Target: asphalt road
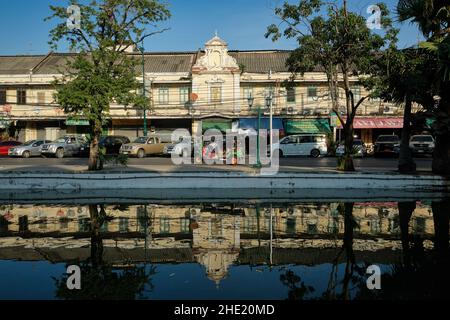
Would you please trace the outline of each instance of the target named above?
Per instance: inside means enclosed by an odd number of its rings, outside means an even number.
[[[48,158],[33,158],[27,159],[0,157],[0,171],[85,171],[89,160],[82,158],[66,158],[62,159]],[[235,166],[225,165],[221,166],[193,165],[175,166],[170,158],[158,157],[152,157],[143,159],[130,159],[127,167],[112,165],[107,165],[108,169],[114,171],[134,170],[141,171],[207,171],[212,169],[217,170],[249,170],[252,166]],[[293,158],[284,158],[280,159],[280,171],[302,171],[306,172],[331,171],[335,171],[337,159],[329,157],[316,159],[304,157],[297,157]],[[392,158],[374,158],[371,157],[362,159],[355,159],[355,165],[358,171],[371,172],[388,172],[397,170],[398,159]],[[431,171],[432,158],[415,158],[418,171]]]

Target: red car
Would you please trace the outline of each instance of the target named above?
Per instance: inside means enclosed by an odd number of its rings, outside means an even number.
[[[10,149],[17,146],[22,145],[22,143],[17,141],[3,141],[5,142],[0,142],[0,156],[7,156],[8,154],[9,149]]]

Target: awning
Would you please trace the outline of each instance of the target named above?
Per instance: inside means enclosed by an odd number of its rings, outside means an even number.
[[[330,126],[329,119],[312,119],[310,120],[287,120],[285,125],[286,133],[289,134],[304,134],[311,133],[309,134],[323,133],[327,134],[332,132]]]
[[[88,120],[83,120],[70,119],[66,120],[66,125],[69,126],[89,126],[90,124]]]
[[[202,123],[202,128],[203,132],[204,132],[211,129],[215,129],[219,130],[223,133],[226,133],[227,130],[231,130],[232,128],[232,121],[230,120],[216,119],[212,119],[210,120],[203,120]]]
[[[256,132],[258,125],[258,118],[248,118],[244,119],[240,119],[239,122],[239,129],[246,130],[250,129],[254,129]],[[273,125],[273,129],[276,130],[284,131],[283,119],[279,118],[273,118],[272,125]],[[263,129],[270,130],[270,118],[261,118],[261,127],[259,128]]]
[[[0,119],[0,129],[4,129],[8,128],[11,123],[11,121],[10,120]]]
[[[359,118],[358,117],[353,120],[354,129],[402,129],[404,121],[403,122],[403,117],[381,117]],[[340,126],[339,129],[342,129],[342,126]]]

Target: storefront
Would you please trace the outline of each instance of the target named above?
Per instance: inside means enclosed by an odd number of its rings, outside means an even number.
[[[374,143],[379,135],[396,135],[400,136],[403,126],[403,117],[356,117],[353,122],[355,137],[362,139],[363,143],[369,144]],[[338,129],[337,138],[340,142],[344,137],[342,133],[342,126],[339,126]]]
[[[303,119],[301,120],[285,120],[285,129],[287,135],[298,134],[330,134],[332,131],[330,125],[329,119]]]
[[[230,119],[224,119],[217,118],[213,119],[208,119],[202,120],[202,131],[203,135],[206,131],[214,129],[221,131],[224,135],[227,131],[228,130],[232,130],[233,126],[233,121]]]
[[[244,133],[250,130],[254,130],[256,133],[259,123],[258,118],[243,118],[239,120],[239,131],[243,133]],[[285,130],[283,122],[283,119],[279,118],[273,118],[272,121],[272,128],[275,130],[279,130],[280,137],[284,137],[285,135]],[[260,129],[265,130],[269,133],[270,129],[270,118],[265,117],[260,119]]]
[[[157,119],[147,118],[147,131],[149,135],[151,133],[172,132],[177,129],[185,129],[191,132],[192,130],[192,119]],[[133,139],[144,135],[144,126],[143,119],[112,119],[111,134],[123,136]]]

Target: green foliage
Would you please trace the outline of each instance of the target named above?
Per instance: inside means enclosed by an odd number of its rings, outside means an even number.
[[[385,51],[374,61],[372,78],[364,80],[366,87],[370,88],[374,96],[380,97],[383,101],[401,104],[405,103],[405,97],[408,96],[411,101],[418,103],[427,108],[432,108],[434,104],[433,96],[437,93],[438,88],[434,85],[437,68],[437,62],[435,58],[424,50],[411,48],[409,49],[399,50],[395,48],[390,48]]]
[[[333,110],[344,125],[344,133],[348,144],[352,143],[353,131],[352,126],[357,110],[367,97],[361,97],[360,101],[355,101],[350,78],[357,77],[363,80],[363,84],[371,81],[373,65],[379,54],[385,48],[394,47],[397,40],[398,30],[392,27],[392,20],[386,5],[382,3],[378,4],[381,11],[381,26],[384,32],[374,33],[368,28],[365,17],[357,13],[348,11],[346,1],[300,0],[296,6],[287,2],[280,7],[275,9],[275,13],[282,22],[278,25],[270,25],[267,29],[265,36],[275,41],[283,37],[297,40],[298,46],[291,55],[287,62],[289,69],[293,74],[292,80],[295,80],[297,74],[314,71],[319,68],[326,73],[330,96]],[[345,89],[345,108],[346,120],[341,115],[341,105],[339,99],[339,88]],[[355,170],[349,154],[349,158],[346,162],[346,172]]]
[[[319,66],[329,73],[333,72],[333,68],[340,67],[340,71],[345,71],[342,67],[346,64],[352,69],[347,71],[353,75],[370,74],[371,65],[376,53],[384,47],[389,46],[395,43],[398,30],[392,28],[392,21],[389,17],[389,12],[384,4],[379,4],[382,14],[382,26],[385,31],[383,35],[373,33],[366,25],[366,18],[356,13],[348,12],[344,7],[339,7],[338,2],[316,1],[303,0],[297,5],[293,5],[286,2],[283,6],[274,10],[282,23],[278,26],[274,24],[269,26],[265,35],[275,41],[283,36],[289,39],[295,39],[298,43],[298,47],[293,53],[288,61],[288,66],[292,72],[302,74],[306,72],[313,71],[315,67]],[[323,17],[322,10],[326,10],[327,16]],[[286,26],[283,32],[282,25]]]
[[[81,290],[69,290],[66,285],[68,276],[66,275],[59,279],[54,278],[56,290],[56,298],[64,300],[131,300],[148,298],[145,296],[154,289],[150,279],[156,270],[152,267],[148,270],[143,266],[137,266],[127,269],[121,270],[109,264],[103,264],[99,267],[95,267],[88,261],[81,264],[82,273],[81,282]]]
[[[128,165],[129,159],[128,155],[122,154],[120,154],[117,156],[106,155],[106,148],[100,148],[99,151],[99,160],[102,165],[108,164],[111,163],[115,165],[119,165],[126,166]]]
[[[79,6],[81,11],[81,28],[71,30],[66,26],[67,17],[66,6],[50,6],[52,13],[46,20],[57,19],[57,24],[50,32],[50,44],[55,50],[60,42],[65,42],[78,54],[68,55],[67,64],[62,72],[63,77],[55,81],[56,90],[55,99],[68,115],[74,118],[83,118],[90,121],[92,136],[98,138],[102,132],[102,128],[110,118],[110,105],[115,103],[147,110],[150,105],[149,100],[136,92],[142,86],[138,78],[143,76],[138,65],[140,61],[140,56],[127,54],[127,50],[144,41],[148,37],[165,30],[158,30],[151,32],[147,32],[147,26],[152,26],[169,18],[170,14],[165,5],[160,3],[156,0],[92,0],[87,5],[85,1],[71,0],[70,4]],[[94,151],[91,155],[90,163],[97,163],[98,155]],[[95,150],[94,143],[90,149]]]

